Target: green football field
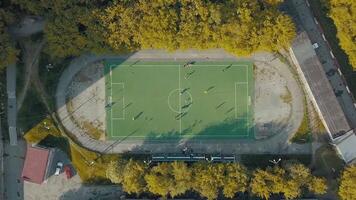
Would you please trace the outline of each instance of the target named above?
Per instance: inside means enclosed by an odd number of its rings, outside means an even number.
[[[185,138],[190,139],[254,139],[253,120],[253,106],[254,88],[253,67],[252,63],[231,61],[221,62],[198,62],[185,66],[186,62],[172,61],[155,62],[151,61],[139,61],[105,60],[106,90],[106,121],[107,139],[115,140],[126,139],[162,140]]]

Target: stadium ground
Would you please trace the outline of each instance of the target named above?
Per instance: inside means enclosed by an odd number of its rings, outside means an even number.
[[[195,62],[189,65],[182,61],[165,61],[159,62],[141,61],[105,60],[106,107],[107,139],[112,140],[130,139],[149,140],[167,140],[180,138],[195,139],[254,139],[253,111],[254,89],[253,64],[249,62],[238,62],[234,61],[220,62]]]

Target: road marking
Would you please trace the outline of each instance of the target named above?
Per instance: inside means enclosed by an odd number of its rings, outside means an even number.
[[[337,69],[340,76],[342,75],[342,73],[339,67],[338,69]]]
[[[319,24],[316,18],[314,16],[314,22],[317,24]]]
[[[309,8],[310,6],[309,1],[307,0],[306,1],[306,3]]]
[[[327,41],[324,34],[323,33],[321,34],[324,41]]]
[[[351,93],[348,86],[346,86],[346,88],[349,94],[351,94]]]
[[[334,60],[335,58],[335,57],[332,51],[330,49],[330,55],[331,55]]]

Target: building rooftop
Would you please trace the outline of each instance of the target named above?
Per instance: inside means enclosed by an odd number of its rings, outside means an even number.
[[[294,41],[292,45],[291,49],[296,60],[303,74],[304,79],[307,83],[308,88],[317,105],[318,112],[322,115],[323,121],[326,128],[333,139],[348,132],[351,128],[343,111],[337,99],[332,87],[318,58],[306,33],[302,31],[297,37]]]
[[[27,181],[35,183],[40,184],[46,179],[46,173],[50,155],[50,151],[51,150],[42,148],[29,146],[28,144],[27,149],[26,156],[22,173],[22,178]]]

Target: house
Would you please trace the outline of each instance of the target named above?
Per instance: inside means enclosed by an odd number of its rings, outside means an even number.
[[[26,156],[22,173],[22,177],[24,181],[26,181],[34,183],[41,184],[47,179],[48,175],[49,168],[53,155],[53,153],[51,149],[44,148],[28,145],[27,148]]]

